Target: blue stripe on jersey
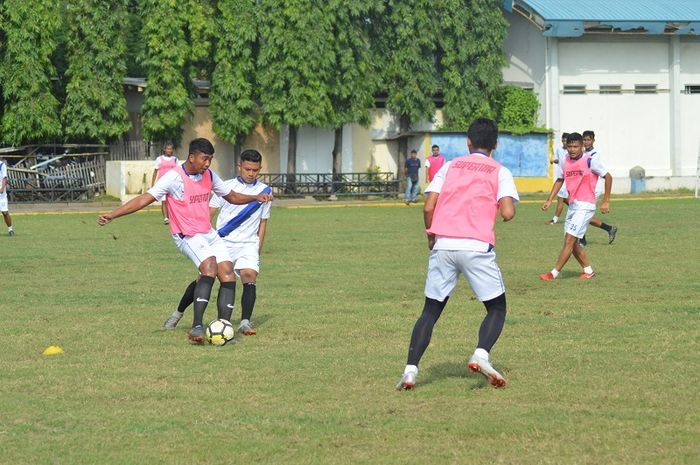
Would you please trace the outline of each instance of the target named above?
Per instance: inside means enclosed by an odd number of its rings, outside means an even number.
[[[256,201],[250,203],[233,218],[229,221],[221,228],[217,231],[220,237],[225,237],[227,236],[255,213],[264,204],[261,202],[254,202]],[[260,192],[268,194],[271,193],[271,189],[268,185]]]

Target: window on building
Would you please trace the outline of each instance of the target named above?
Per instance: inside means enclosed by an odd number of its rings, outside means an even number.
[[[688,94],[700,94],[700,84],[695,84],[697,85],[685,85],[685,93]]]
[[[599,93],[602,94],[621,94],[622,92],[622,86],[618,84],[612,85],[614,84],[610,84],[608,85],[600,85],[599,88]]]
[[[586,92],[586,86],[584,85],[564,85],[563,88],[563,93],[566,94],[585,94]]]
[[[638,94],[653,94],[657,93],[657,85],[655,84],[637,84],[636,83],[634,92]]]

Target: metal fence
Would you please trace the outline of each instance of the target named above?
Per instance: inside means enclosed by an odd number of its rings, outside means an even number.
[[[305,173],[292,175],[284,173],[266,173],[259,176],[260,180],[271,187],[274,195],[279,197],[290,196],[391,196],[399,194],[400,186],[400,181],[396,179],[393,173],[387,172],[365,173],[343,173],[335,175],[328,173]]]
[[[159,155],[163,145],[163,143],[157,142],[148,142],[141,140],[120,140],[120,141],[113,143],[109,146],[109,154],[110,160],[135,160],[154,159]]]

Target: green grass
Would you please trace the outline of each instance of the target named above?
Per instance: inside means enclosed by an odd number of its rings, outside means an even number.
[[[616,201],[606,219],[620,227],[616,242],[609,247],[604,231],[590,230],[588,252],[598,276],[590,281],[577,280],[578,267],[573,258],[555,282],[540,282],[536,276],[552,268],[562,243],[562,226],[545,226],[538,202],[521,204],[513,222],[497,225],[498,257],[508,289],[508,319],[491,359],[509,381],[508,388],[496,391],[465,369],[484,310],[463,281],[449,303],[422,362],[417,391],[397,392],[392,388],[402,373],[411,328],[422,307],[427,254],[420,207],[378,205],[363,207],[273,210],[262,263],[256,312],[258,335],[223,348],[192,346],[185,339],[191,311],[175,332],[159,329],[195,273],[191,264],[176,251],[156,209],[120,219],[104,228],[96,226],[96,214],[15,215],[16,238],[0,237],[0,464],[120,464],[260,463],[275,464],[423,463],[554,464],[697,464],[700,456],[700,287],[698,279],[700,202],[694,199]],[[41,356],[44,347],[57,344],[66,351],[62,356]]]

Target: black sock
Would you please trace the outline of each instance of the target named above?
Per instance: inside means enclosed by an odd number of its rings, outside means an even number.
[[[493,299],[483,302],[486,308],[487,313],[481,325],[479,332],[479,341],[477,347],[490,352],[500,335],[505,322],[506,312],[506,301],[505,292],[499,296]]]
[[[194,309],[193,326],[203,325],[202,320],[211,295],[211,292],[215,279],[214,277],[206,276],[200,276],[194,290]]]
[[[256,283],[243,283],[243,289],[241,299],[241,320],[246,320],[244,319],[250,320],[252,316],[256,298]]]
[[[416,322],[413,330],[408,352],[407,365],[414,365],[418,366],[419,362],[428,346],[431,339],[433,328],[446,304],[449,298],[448,297],[442,302],[432,299],[426,297],[423,312]]]
[[[184,313],[187,307],[194,302],[194,291],[197,283],[196,279],[189,284],[181,298],[181,299],[176,310],[180,313]]]
[[[605,223],[602,223],[600,227],[602,229],[608,232],[610,232],[611,228],[611,226]]]
[[[230,321],[235,301],[235,297],[236,281],[232,281],[230,282],[225,282],[221,283],[217,299],[218,318]]]

